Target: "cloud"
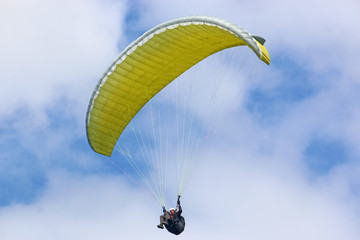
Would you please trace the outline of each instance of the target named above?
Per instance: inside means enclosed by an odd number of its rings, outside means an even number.
[[[243,238],[248,239],[302,239],[306,238],[333,239],[356,239],[358,235],[359,216],[353,212],[353,208],[356,203],[348,204],[343,202],[336,194],[321,187],[317,188],[305,181],[299,172],[285,171],[286,167],[273,164],[273,159],[260,159],[256,156],[252,156],[243,148],[233,152],[221,152],[215,148],[205,155],[205,161],[188,190],[187,195],[198,195],[199,199],[189,205],[199,204],[192,212],[192,224],[198,227],[198,238],[201,232],[206,234],[211,239],[215,239],[221,236],[231,239]],[[207,218],[207,225],[200,224],[202,218]],[[195,194],[201,190],[201,194]]]
[[[131,238],[168,239],[169,234],[156,228],[161,210],[155,201],[125,179],[116,175],[106,160],[91,152],[84,135],[84,119],[88,100],[101,74],[121,50],[117,47],[128,41],[129,35],[146,30],[166,20],[188,15],[210,15],[224,18],[238,24],[251,32],[264,36],[272,59],[271,65],[258,67],[259,74],[248,82],[240,97],[234,87],[230,93],[232,101],[218,107],[227,116],[220,124],[208,123],[214,133],[199,156],[200,162],[182,199],[187,226],[182,236],[191,239],[205,238],[250,239],[358,239],[360,226],[358,202],[360,198],[359,149],[359,69],[356,64],[359,53],[359,33],[354,30],[359,19],[357,1],[336,2],[310,1],[289,3],[285,1],[228,1],[203,2],[137,1],[133,3],[118,1],[79,1],[65,2],[59,1],[7,1],[0,4],[0,43],[0,77],[2,85],[0,92],[0,107],[0,142],[1,186],[7,186],[0,211],[0,238],[9,239],[68,239]],[[318,159],[327,165],[326,171],[319,174],[309,162]],[[233,65],[223,82],[232,86],[230,79],[239,72]],[[320,150],[339,158],[332,163]],[[194,100],[198,103],[210,95],[205,94]],[[124,28],[125,18],[134,24]],[[336,156],[333,147],[344,153]],[[136,6],[136,13],[127,11]],[[197,109],[201,104],[190,107]]]
[[[151,205],[143,204],[144,193],[135,190],[125,182],[127,180],[114,176],[83,176],[69,173],[65,171],[56,171],[49,174],[50,178],[49,185],[46,192],[34,203],[28,205],[16,204],[4,209],[0,210],[1,214],[0,221],[2,227],[0,231],[1,239],[21,239],[25,238],[30,239],[77,239],[81,238],[92,239],[106,238],[107,239],[118,239],[119,237],[144,236],[151,228],[157,230],[156,226],[158,218],[152,219],[152,214]],[[139,231],[139,224],[143,225]],[[153,224],[142,224],[149,222]]]
[[[83,99],[92,89],[94,84],[109,60],[116,57],[118,40],[123,33],[122,28],[122,22],[125,18],[126,6],[122,1],[114,2],[84,1],[80,0],[71,2],[38,0],[33,2],[23,1],[7,1],[2,3],[1,16],[1,28],[2,36],[0,51],[2,53],[0,78],[2,79],[1,102],[7,102],[1,105],[0,112],[2,116],[9,116],[24,105],[35,112],[41,112],[47,107],[53,107],[53,102],[62,98],[67,97],[74,101],[83,103]]]
[[[182,200],[182,204],[187,224],[185,232],[181,236],[190,239],[206,238],[217,239],[221,236],[231,239],[245,238],[250,239],[290,239],[318,238],[325,239],[357,239],[359,232],[359,219],[352,210],[352,206],[339,202],[336,196],[307,184],[297,176],[288,177],[265,163],[260,169],[257,162],[251,162],[248,158],[235,159],[233,153],[217,155],[219,151],[215,150],[205,155],[207,163],[198,171]],[[85,237],[89,239],[105,238],[109,239],[128,238],[169,239],[169,233],[156,228],[161,209],[146,193],[131,186],[127,179],[113,175],[79,175],[60,170],[49,173],[49,184],[46,190],[36,202],[27,205],[19,204],[0,209],[0,221],[1,225],[0,236],[4,239],[42,239],[76,239]],[[217,163],[219,159],[226,159],[221,165]]]
[[[38,0],[34,1],[2,1],[0,9],[0,28],[2,37],[0,47],[0,77],[2,85],[0,92],[0,138],[1,185],[7,186],[7,190],[2,192],[3,199],[7,203],[20,200],[25,202],[46,185],[46,172],[50,169],[61,167],[89,171],[94,171],[102,165],[81,149],[88,149],[84,132],[85,116],[88,102],[98,80],[109,62],[113,60],[118,52],[119,39],[123,39],[123,23],[127,9],[125,1],[85,1],[79,0],[70,2]],[[24,199],[20,193],[25,191],[30,193]],[[34,183],[35,179],[41,179],[40,183]]]

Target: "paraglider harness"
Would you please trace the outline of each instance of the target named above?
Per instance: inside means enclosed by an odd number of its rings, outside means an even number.
[[[184,231],[185,225],[185,220],[183,216],[181,216],[182,210],[180,203],[180,196],[178,196],[177,207],[178,211],[174,212],[175,216],[172,214],[170,214],[170,218],[168,219],[167,220],[167,224],[165,224],[165,228],[171,233],[178,235]]]

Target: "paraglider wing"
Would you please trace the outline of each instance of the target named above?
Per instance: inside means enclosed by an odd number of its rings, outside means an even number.
[[[94,91],[89,103],[86,121],[86,126],[88,142],[95,152],[108,156],[110,157],[119,137],[131,120],[137,113],[150,99],[181,74],[194,65],[208,56],[224,49],[241,45],[250,47],[261,60],[269,65],[270,59],[267,50],[259,41],[264,42],[263,38],[255,37],[238,26],[222,19],[210,17],[185,17],[161,24],[147,32],[127,47],[113,63],[100,80]]]

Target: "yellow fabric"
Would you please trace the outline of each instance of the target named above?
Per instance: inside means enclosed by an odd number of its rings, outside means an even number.
[[[98,91],[92,99],[92,106],[88,112],[87,133],[89,142],[92,148],[97,152],[110,157],[117,140],[127,125],[140,109],[157,93],[177,77],[192,66],[208,56],[221,50],[235,46],[248,45],[240,37],[220,27],[203,24],[191,24],[189,25],[178,25],[172,29],[168,29],[158,34],[155,33],[152,38],[143,43],[136,45],[136,49],[132,52],[126,54],[126,58],[114,65],[102,82]],[[258,55],[265,63],[269,64],[270,59],[267,51],[265,47],[258,43],[261,51]]]
[[[269,65],[270,63],[270,57],[268,52],[266,48],[258,42],[257,42],[259,47],[260,47],[262,55],[262,56],[259,58],[267,64]]]

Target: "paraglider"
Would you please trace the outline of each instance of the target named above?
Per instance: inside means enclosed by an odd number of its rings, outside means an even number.
[[[227,48],[238,46],[249,46],[261,60],[268,64],[270,60],[269,55],[265,47],[260,43],[249,33],[238,26],[221,19],[210,17],[185,17],[164,23],[150,30],[127,47],[111,65],[100,80],[93,93],[89,103],[86,120],[86,126],[88,142],[94,151],[107,156],[111,156],[117,140],[125,128],[141,108],[156,94],[177,77],[195,64],[212,54]]]
[[[182,214],[182,210],[180,202],[180,196],[178,196],[177,205],[176,209],[174,208],[170,208],[168,212],[163,206],[163,212],[164,214],[160,216],[160,224],[156,227],[163,229],[165,224],[166,229],[171,233],[178,235],[184,231],[185,225],[185,220],[183,216],[180,214]]]
[[[86,119],[86,131],[89,144],[94,151],[105,156],[111,156],[119,138],[125,129],[141,109],[157,94],[171,82],[194,65],[211,55],[225,49],[237,46],[247,46],[266,64],[270,64],[270,57],[264,45],[265,39],[252,35],[238,26],[227,21],[218,18],[202,16],[193,17],[184,17],[163,23],[148,31],[131,44],[119,55],[100,79],[91,97],[88,107]],[[192,168],[184,166],[187,162],[181,165],[183,169],[179,171],[178,206],[176,211],[170,212],[166,211],[164,196],[166,176],[164,178],[160,172],[158,177],[153,177],[154,185],[145,184],[161,205],[164,211],[163,220],[159,225],[160,229],[164,226],[172,233],[179,234],[184,230],[185,221],[181,214],[180,197],[189,178],[189,172]],[[156,167],[151,167],[153,154],[144,155],[145,163],[149,165],[149,171],[158,171],[160,163]],[[126,155],[131,158],[130,154]]]

